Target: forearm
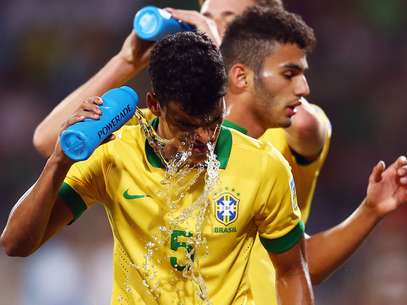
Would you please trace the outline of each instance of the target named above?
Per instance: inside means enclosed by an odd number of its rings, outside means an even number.
[[[364,201],[353,214],[340,224],[326,231],[321,232],[310,237],[305,243],[310,273],[313,284],[318,284],[324,280],[351,256],[374,227],[380,219],[373,211],[366,206]]]
[[[69,164],[60,165],[62,164],[51,157],[47,162],[42,173],[37,181],[20,199],[14,207],[10,214],[7,224],[1,236],[1,243],[8,255],[19,256],[26,256],[32,253],[42,244],[57,196],[59,188],[70,166]]]
[[[277,274],[276,280],[276,284],[278,300],[279,304],[286,305],[299,305],[299,304],[303,305],[314,304],[314,300],[312,290],[311,282],[308,275],[302,270],[298,270],[282,275]]]
[[[142,67],[138,68],[134,65],[128,62],[119,54],[112,58],[100,71],[84,84],[69,95],[59,104],[54,109],[37,127],[34,133],[33,141],[36,148],[43,156],[49,156],[52,152],[55,145],[60,128],[62,125],[80,105],[82,101],[91,96],[100,96],[109,89],[123,85],[135,75]]]
[[[288,305],[305,305],[314,304],[313,292],[306,259],[304,239],[302,239],[293,247],[285,252],[278,254],[269,253],[271,259],[276,272],[276,279],[277,297],[279,304]]]

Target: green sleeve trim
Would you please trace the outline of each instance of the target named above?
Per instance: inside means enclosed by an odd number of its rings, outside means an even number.
[[[289,148],[291,153],[294,157],[297,163],[302,166],[306,166],[311,164],[317,161],[320,157],[323,151],[323,148],[321,148],[320,152],[317,154],[316,155],[314,158],[310,159],[304,156],[303,156],[290,147]]]
[[[64,182],[60,188],[59,191],[59,196],[65,203],[72,212],[72,213],[74,217],[72,221],[68,224],[71,224],[78,219],[87,208],[86,204],[85,203],[80,196],[70,185]]]
[[[285,252],[290,249],[295,245],[296,245],[303,235],[305,226],[301,220],[288,234],[279,238],[275,239],[270,239],[259,237],[261,242],[267,251],[278,254]]]

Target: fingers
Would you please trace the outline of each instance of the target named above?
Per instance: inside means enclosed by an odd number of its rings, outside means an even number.
[[[178,9],[169,8],[165,8],[166,12],[167,11],[175,18],[190,24],[197,25],[202,18],[206,18],[204,16],[199,13],[195,11]]]
[[[382,173],[383,173],[385,169],[385,165],[384,161],[379,161],[373,169],[371,174],[369,178],[369,182],[374,183],[376,183],[380,181],[382,177]]]
[[[396,160],[395,164],[396,162],[396,168],[399,168],[403,166],[407,165],[407,158],[405,156],[401,156]]]
[[[400,184],[403,185],[407,186],[407,165],[405,165],[401,167],[397,170],[397,173],[399,177]]]
[[[103,104],[103,100],[99,97],[91,97],[83,102],[80,107],[80,112],[86,117],[97,119],[99,119],[99,118],[102,113],[102,112],[99,107],[99,106]]]
[[[400,156],[397,160],[392,163],[386,171],[384,175],[391,174],[398,176],[398,180],[402,185],[406,184],[406,179],[403,178],[407,176],[407,158],[404,156]]]
[[[407,187],[407,159],[405,156],[401,156],[393,163],[399,179],[398,180],[400,185],[404,186],[402,187]]]
[[[84,120],[86,118],[82,115],[78,114],[75,114],[69,118],[65,123],[63,127],[63,129],[65,129],[70,126],[76,123]]]
[[[196,11],[184,10],[169,8],[164,9],[169,12],[174,18],[195,26],[198,30],[207,34],[218,47],[220,44],[220,37],[215,22]]]
[[[407,165],[407,160],[405,156],[401,156],[397,158],[397,160],[392,163],[389,167],[390,168],[397,170],[401,167],[405,165]]]
[[[81,104],[75,112],[74,115],[77,116],[81,116],[85,118],[88,118],[98,120],[102,114],[102,112],[99,107],[99,106],[103,104],[102,98],[98,97],[91,97],[86,100],[82,103]]]
[[[103,104],[103,100],[99,97],[91,97],[82,102],[78,108],[68,120],[66,120],[62,126],[62,130],[63,130],[70,126],[87,118],[98,120],[102,114],[102,112],[99,107],[99,106]]]
[[[407,173],[407,166],[405,165],[401,167],[397,170],[398,175],[401,176],[405,176]]]

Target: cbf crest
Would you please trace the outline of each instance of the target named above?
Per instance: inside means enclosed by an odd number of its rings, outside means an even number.
[[[215,214],[216,220],[225,225],[226,226],[232,223],[236,220],[238,216],[239,206],[239,199],[233,193],[229,192],[224,192],[214,197],[215,209]]]

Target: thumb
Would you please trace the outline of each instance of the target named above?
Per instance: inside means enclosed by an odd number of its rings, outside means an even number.
[[[382,174],[385,169],[385,165],[384,161],[379,161],[373,169],[371,174],[369,178],[369,182],[372,183],[376,183],[380,181],[381,179]]]

